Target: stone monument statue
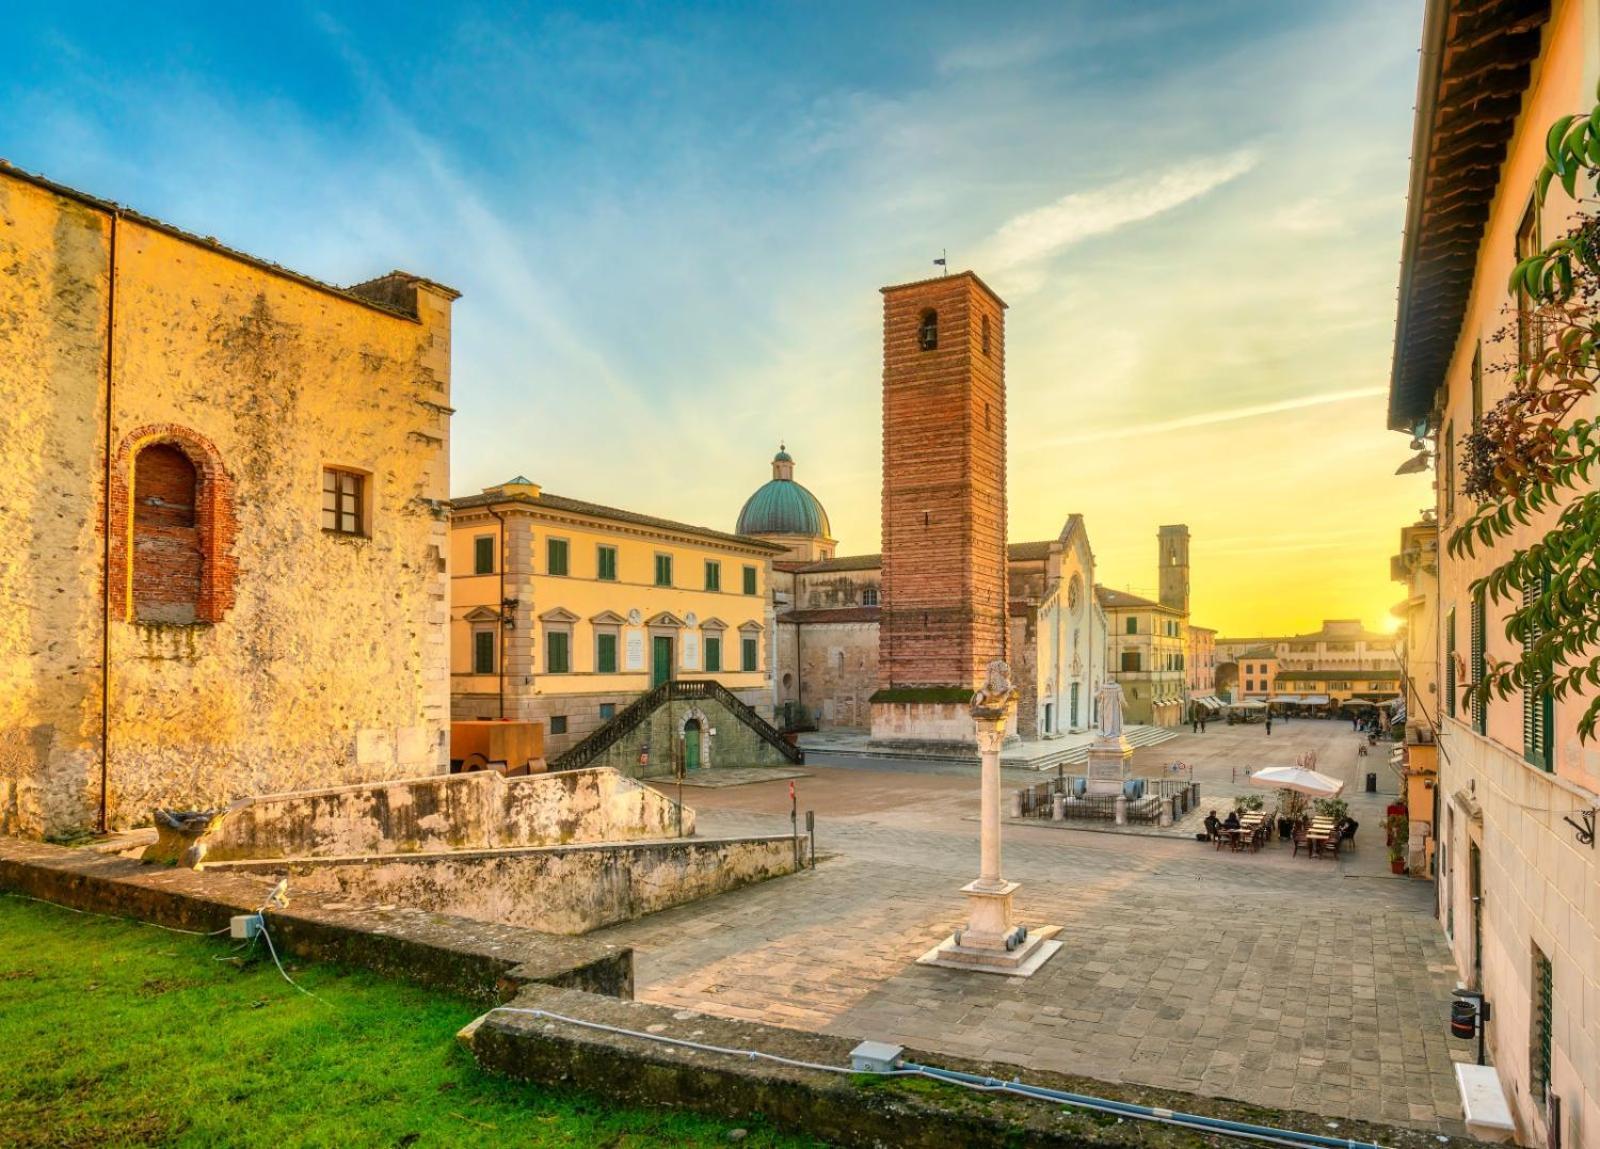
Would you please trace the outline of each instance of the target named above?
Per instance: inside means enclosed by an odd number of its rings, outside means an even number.
[[[1109,678],[1103,681],[1097,692],[1096,697],[1099,704],[1099,736],[1102,741],[1121,744],[1123,736],[1123,711],[1124,693],[1119,683]]]
[[[968,899],[968,921],[960,930],[919,959],[919,963],[1016,976],[1029,976],[1063,945],[1054,939],[1055,927],[1030,931],[1013,920],[1012,897],[1020,884],[1002,877],[1000,752],[1018,700],[1008,664],[1001,659],[989,662],[983,684],[974,692],[970,706],[980,752],[980,875],[961,889]]]

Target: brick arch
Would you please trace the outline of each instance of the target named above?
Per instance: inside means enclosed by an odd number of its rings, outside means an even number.
[[[234,604],[237,569],[234,553],[237,525],[233,482],[214,443],[200,433],[176,423],[147,424],[126,435],[117,450],[111,466],[109,498],[112,535],[110,551],[110,614],[115,619],[134,622],[133,567],[134,508],[131,501],[135,466],[139,453],[149,446],[167,445],[178,449],[196,469],[196,485],[194,514],[202,555],[201,577],[194,621],[207,624],[221,621]]]

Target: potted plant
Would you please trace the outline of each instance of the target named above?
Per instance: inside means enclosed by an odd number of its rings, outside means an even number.
[[[1258,811],[1264,809],[1264,798],[1258,794],[1247,794],[1234,797],[1234,809],[1240,813]]]
[[[1315,800],[1314,809],[1317,816],[1327,818],[1337,824],[1348,816],[1349,809],[1346,801],[1337,798]]]
[[[1409,837],[1409,819],[1404,815],[1395,814],[1386,819],[1386,828],[1388,832],[1388,854],[1392,873],[1398,875],[1406,873],[1405,855]]]
[[[1286,841],[1293,835],[1295,825],[1304,819],[1308,804],[1307,796],[1296,791],[1284,790],[1279,793],[1277,808],[1278,836]]]

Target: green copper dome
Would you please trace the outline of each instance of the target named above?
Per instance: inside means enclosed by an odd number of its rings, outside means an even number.
[[[747,535],[777,535],[830,536],[830,526],[826,511],[811,492],[793,479],[793,460],[780,444],[780,450],[773,460],[773,479],[758,489],[745,503],[738,517],[736,532]]]

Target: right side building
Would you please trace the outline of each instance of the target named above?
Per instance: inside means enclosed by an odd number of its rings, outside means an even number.
[[[1504,632],[1505,607],[1474,592],[1472,584],[1548,531],[1555,515],[1535,516],[1502,545],[1453,556],[1446,541],[1474,510],[1461,482],[1462,442],[1507,391],[1518,361],[1538,345],[1538,330],[1508,305],[1507,285],[1517,260],[1568,231],[1576,207],[1557,182],[1541,205],[1533,194],[1551,123],[1592,106],[1600,71],[1600,2],[1589,0],[1428,0],[1424,23],[1388,422],[1420,446],[1434,442],[1437,472],[1437,694],[1424,687],[1407,712],[1407,748],[1437,742],[1437,773],[1429,804],[1410,810],[1414,860],[1419,823],[1431,837],[1438,912],[1464,983],[1492,1003],[1486,1043],[1523,1144],[1600,1146],[1600,854],[1590,828],[1600,799],[1600,744],[1580,742],[1576,726],[1594,691],[1556,701],[1512,696],[1469,707],[1464,693],[1492,664],[1521,656]],[[1573,416],[1594,419],[1597,403],[1590,395]],[[1523,338],[1495,338],[1507,326]]]

